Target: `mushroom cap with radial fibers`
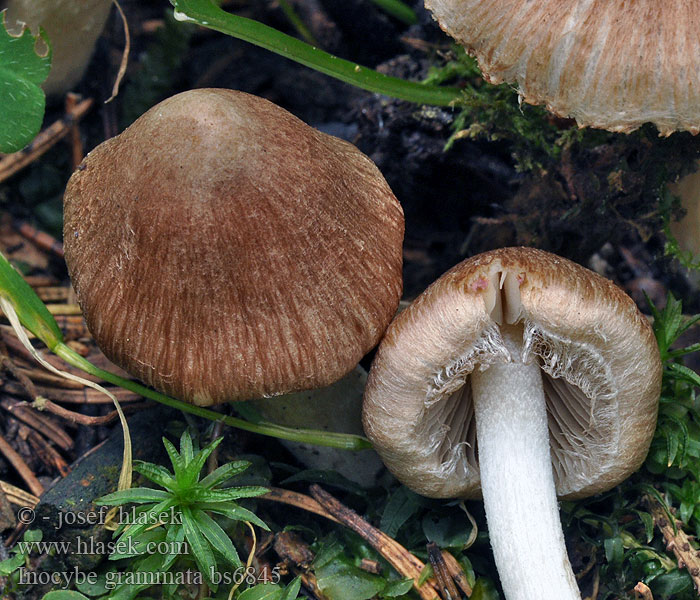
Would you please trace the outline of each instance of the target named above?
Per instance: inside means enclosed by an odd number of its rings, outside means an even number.
[[[93,150],[70,179],[65,195],[65,253],[70,275],[90,330],[109,359],[156,389],[198,405],[268,396],[327,385],[343,376],[375,345],[396,311],[401,290],[403,212],[375,164],[351,144],[313,129],[273,103],[245,93],[218,89],[202,89],[178,94],[156,105],[120,134]]]
[[[515,83],[525,103],[546,105],[548,110],[560,116],[574,118],[578,124],[621,132],[630,132],[646,122],[654,123],[662,136],[678,130],[686,130],[696,134],[700,131],[700,27],[700,3],[686,0],[539,0],[426,0],[426,4],[442,28],[477,58],[484,77],[491,83]]]
[[[479,454],[469,373],[509,359],[499,327],[504,323],[522,326],[523,362],[537,361],[542,369],[557,495],[571,499],[591,495],[611,488],[635,471],[645,459],[655,427],[661,380],[661,362],[652,329],[631,299],[611,282],[574,263],[544,251],[528,248],[504,248],[475,256],[455,266],[434,283],[393,321],[384,337],[373,364],[364,397],[363,416],[365,431],[388,468],[408,487],[426,496],[476,498],[480,497]]]

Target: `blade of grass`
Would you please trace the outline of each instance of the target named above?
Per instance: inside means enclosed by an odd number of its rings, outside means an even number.
[[[291,428],[265,422],[253,423],[180,401],[150,389],[139,383],[123,378],[93,365],[64,343],[61,331],[53,317],[34,291],[0,252],[0,297],[6,300],[16,313],[20,323],[40,339],[57,355],[70,365],[113,384],[179,410],[214,421],[220,421],[227,425],[262,435],[299,442],[350,450],[368,449],[372,447],[369,441],[361,436],[313,430]],[[97,385],[90,382],[91,386]]]
[[[345,82],[366,90],[409,101],[420,104],[430,104],[440,106],[450,106],[458,102],[462,91],[454,87],[439,87],[388,76],[350,61],[339,58],[254,20],[228,13],[209,0],[171,0],[175,10],[174,15],[177,20],[193,22],[205,27],[221,32],[254,44]]]
[[[21,323],[28,329],[50,349],[63,341],[62,333],[55,320],[46,307],[33,290],[0,252],[0,295],[10,302],[16,312]]]
[[[63,378],[74,381],[103,393],[111,399],[116,409],[121,423],[123,434],[123,457],[118,484],[118,489],[123,490],[131,487],[132,479],[132,448],[129,427],[121,407],[116,397],[103,387],[96,383],[58,369],[46,361],[32,345],[23,327],[15,307],[16,305],[23,306],[23,302],[16,300],[14,302],[7,297],[3,288],[0,292],[0,307],[5,314],[22,344],[43,367]],[[61,333],[55,321],[41,301],[27,284],[28,291],[23,289],[24,296],[30,294],[27,299],[32,304],[32,297],[36,298],[50,318],[50,322],[42,321],[36,325],[44,332],[53,330],[52,325]],[[10,272],[5,271],[2,275],[14,279],[13,275],[22,279],[10,266]],[[42,318],[42,311],[38,309],[29,316]],[[54,347],[66,346],[61,340]]]
[[[383,10],[388,14],[408,25],[412,25],[418,22],[416,15],[410,7],[400,0],[372,0],[372,2]]]
[[[319,45],[308,28],[300,17],[297,15],[292,6],[287,0],[278,0],[279,6],[287,18],[303,39],[308,43],[314,46],[318,46]]]
[[[59,344],[54,352],[69,364],[90,374],[99,377],[108,382],[179,410],[214,421],[220,421],[224,424],[251,432],[281,439],[350,450],[357,450],[368,449],[372,447],[369,441],[362,436],[328,432],[316,430],[291,428],[265,422],[255,423],[250,423],[244,420],[222,414],[199,406],[191,405],[150,389],[139,383],[125,379],[95,366],[64,344]]]

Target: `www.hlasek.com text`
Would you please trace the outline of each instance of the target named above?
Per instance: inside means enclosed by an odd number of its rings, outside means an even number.
[[[77,536],[74,540],[54,541],[21,541],[16,543],[20,552],[29,554],[33,552],[38,554],[79,555],[105,555],[118,554],[122,555],[151,554],[174,555],[184,555],[189,553],[189,544],[185,541],[158,541],[140,542],[129,537],[108,541],[99,540],[92,536],[85,537]]]

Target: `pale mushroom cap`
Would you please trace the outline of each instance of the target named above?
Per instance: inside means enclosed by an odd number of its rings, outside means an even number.
[[[654,123],[662,136],[683,129],[697,135],[700,126],[700,4],[687,0],[637,0],[631,1],[585,0],[426,0],[426,4],[443,29],[476,57],[485,78],[492,83],[515,83],[525,102],[543,105],[557,115],[574,118],[580,126],[589,126],[628,133],[648,121]]]
[[[116,364],[161,391],[200,405],[268,396],[327,385],[343,376],[376,344],[396,310],[401,290],[403,210],[374,164],[351,144],[317,131],[269,101],[239,92],[207,89],[178,94],[151,109],[123,133],[94,149],[71,178],[65,194],[64,255],[89,328],[101,348]]]
[[[363,417],[365,431],[389,469],[408,487],[426,496],[479,498],[478,446],[469,378],[471,371],[508,358],[498,327],[501,322],[523,325],[524,361],[537,360],[543,371],[555,480],[558,495],[568,498],[583,497],[611,488],[635,471],[645,459],[655,428],[661,381],[661,362],[651,327],[630,298],[611,282],[570,261],[545,252],[528,248],[505,248],[478,255],[457,265],[434,283],[391,324],[381,344],[371,370],[364,398]]]

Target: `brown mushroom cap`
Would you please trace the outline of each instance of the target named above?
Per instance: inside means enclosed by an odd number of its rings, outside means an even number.
[[[544,105],[554,114],[575,119],[579,124],[627,133],[646,122],[654,122],[662,136],[677,130],[687,130],[696,135],[700,130],[700,4],[686,0],[638,0],[626,2],[595,0],[426,0],[426,4],[443,29],[475,56],[486,79],[492,83],[515,83],[525,102]]]
[[[348,372],[377,342],[396,310],[401,290],[403,212],[376,166],[351,144],[319,132],[269,101],[232,90],[202,89],[175,95],[152,108],[120,135],[95,148],[71,177],[65,195],[64,256],[89,328],[106,355],[123,368],[164,393],[201,405],[273,395],[330,384]]]
[[[480,497],[478,447],[470,382],[471,371],[509,360],[501,335],[501,325],[508,324],[522,328],[523,362],[536,361],[541,367],[547,406],[551,452],[557,494],[566,498],[584,497],[611,488],[635,471],[645,458],[655,427],[661,380],[661,365],[657,346],[650,325],[629,297],[607,279],[565,259],[532,248],[505,248],[478,255],[457,265],[434,283],[390,325],[374,360],[365,394],[363,412],[364,429],[389,469],[408,487],[429,497]]]

